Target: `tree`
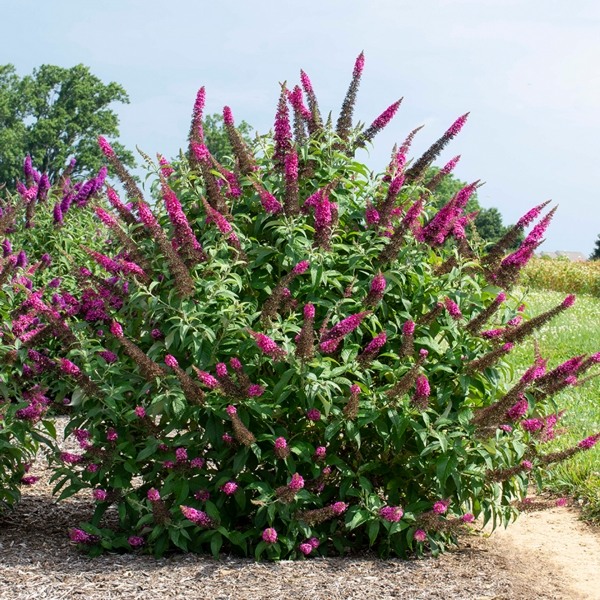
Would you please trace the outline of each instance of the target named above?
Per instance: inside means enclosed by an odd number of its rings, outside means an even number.
[[[499,239],[503,236],[507,229],[503,224],[502,216],[499,210],[494,207],[489,208],[481,208],[474,222],[476,228],[481,238],[487,241],[495,241]]]
[[[233,157],[233,151],[227,134],[224,128],[223,121],[223,117],[217,113],[205,116],[203,123],[203,127],[205,143],[213,156],[220,162],[224,162],[225,157]],[[242,120],[236,127],[244,140],[249,144],[251,143],[250,134],[254,128],[246,122]]]
[[[600,260],[600,236],[599,234],[595,243],[595,247],[592,253],[589,258],[591,260]]]
[[[69,158],[75,155],[78,159],[73,174],[86,175],[96,170],[105,162],[95,140],[99,134],[113,139],[119,135],[118,117],[111,107],[114,102],[129,103],[129,98],[123,87],[113,82],[105,84],[82,64],[67,68],[50,65],[43,65],[22,79],[18,76],[13,65],[0,65],[0,183],[12,183],[22,175],[22,163],[28,153],[32,158],[33,164],[53,180],[64,168]],[[134,166],[133,155],[113,140],[112,144],[126,166]]]

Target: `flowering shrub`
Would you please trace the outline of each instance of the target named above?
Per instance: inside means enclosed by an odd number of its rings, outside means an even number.
[[[430,206],[435,187],[452,166],[427,181],[426,169],[465,124],[467,115],[458,118],[421,158],[407,163],[414,130],[394,153],[384,173],[374,176],[353,156],[392,120],[401,102],[393,103],[365,129],[352,124],[352,113],[365,59],[360,54],[336,129],[323,121],[310,79],[301,72],[301,86],[282,90],[275,117],[274,135],[259,139],[260,153],[248,147],[236,130],[232,110],[224,107],[224,122],[235,155],[227,166],[217,162],[202,141],[203,88],[195,102],[187,161],[174,165],[146,160],[157,176],[161,203],[151,207],[106,140],[99,138],[100,147],[122,182],[132,206],[128,208],[108,190],[109,206],[93,209],[116,248],[110,253],[88,248],[75,273],[82,290],[71,314],[53,312],[44,288],[32,290],[26,301],[57,334],[61,348],[43,364],[82,400],[66,431],[78,441],[82,451],[57,455],[54,479],[61,498],[91,488],[98,507],[89,522],[71,529],[71,539],[96,554],[105,549],[142,549],[160,555],[171,548],[217,554],[223,549],[272,559],[340,553],[372,546],[383,556],[441,550],[479,514],[495,525],[512,520],[531,476],[550,464],[594,445],[598,434],[561,453],[544,453],[538,442],[553,434],[556,420],[548,399],[595,365],[600,356],[583,356],[548,372],[541,357],[507,389],[511,374],[503,361],[515,345],[574,302],[572,295],[550,311],[525,321],[508,292],[541,240],[554,211],[542,216],[543,205],[532,209],[485,255],[467,242],[472,215],[463,212],[477,182],[464,187],[438,212]],[[92,317],[87,311],[86,285],[102,299]],[[111,530],[102,518],[111,505],[117,508],[119,527]],[[539,219],[515,252],[505,255],[515,239]]]
[[[11,505],[19,496],[18,484],[34,484],[38,476],[26,473],[39,442],[50,446],[55,427],[45,416],[48,410],[78,400],[70,383],[57,378],[51,367],[55,356],[76,342],[76,335],[62,323],[64,318],[76,316],[85,318],[84,308],[73,295],[98,296],[90,288],[81,290],[74,274],[73,264],[84,259],[85,254],[80,247],[82,239],[91,247],[103,248],[106,234],[99,228],[94,217],[85,207],[97,197],[104,184],[106,173],[104,168],[89,181],[72,183],[69,174],[75,162],[67,166],[56,185],[52,186],[47,176],[34,168],[30,158],[26,157],[23,170],[24,182],[17,182],[16,193],[0,200],[0,282],[2,289],[0,296],[0,487],[0,500]],[[32,292],[36,289],[44,289],[48,298],[47,306]],[[75,332],[79,325],[73,324]]]

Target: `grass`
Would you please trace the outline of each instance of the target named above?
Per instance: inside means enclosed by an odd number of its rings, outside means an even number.
[[[532,259],[524,269],[521,280],[523,284],[533,288],[558,291],[567,293],[588,294],[600,298],[600,261],[572,262],[565,259],[543,259]]]
[[[600,351],[600,299],[590,296],[580,295],[573,307],[564,312],[536,333],[535,337],[538,341],[542,356],[548,360],[548,370],[554,367],[575,355]],[[597,444],[592,450],[579,453],[569,460],[554,466],[551,473],[544,478],[544,485],[551,490],[561,493],[566,493],[582,500],[586,517],[600,523],[600,444]],[[567,410],[560,422],[566,430],[563,435],[544,445],[543,452],[560,450],[573,445],[589,435],[600,432],[600,376],[580,386],[568,388],[555,397],[557,408]],[[531,290],[525,295],[528,314],[535,315],[555,306],[565,298],[562,292]],[[515,348],[511,356],[518,375],[533,363],[534,350],[533,339],[529,340]],[[587,374],[599,373],[598,366]]]

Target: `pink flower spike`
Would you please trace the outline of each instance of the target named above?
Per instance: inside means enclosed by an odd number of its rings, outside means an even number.
[[[150,502],[158,502],[160,499],[160,495],[159,491],[154,488],[150,488],[147,492],[147,497]]]
[[[311,421],[319,421],[321,417],[321,413],[318,409],[312,408],[314,409],[309,409],[306,414],[307,419]]]
[[[458,320],[462,319],[462,314],[457,304],[450,298],[446,297],[444,301],[445,306],[448,312],[453,319]]]
[[[234,120],[231,109],[228,105],[223,108],[223,116],[224,124],[230,126],[234,126]]]
[[[269,544],[273,544],[277,542],[278,537],[277,532],[274,528],[269,527],[264,530],[262,534],[262,540]]]
[[[285,438],[283,437],[277,437],[274,443],[274,448],[279,450],[287,448],[287,442]]]
[[[315,317],[315,308],[313,304],[309,303],[304,306],[303,310],[304,318],[307,319],[314,319]]]
[[[310,555],[312,553],[313,549],[312,545],[308,542],[304,542],[299,545],[299,550],[306,556]]]
[[[336,515],[339,515],[346,511],[347,507],[348,509],[348,504],[347,504],[343,502],[339,501],[330,506],[332,507],[331,508]]]
[[[374,120],[370,127],[374,129],[379,130],[383,129],[392,119],[396,113],[403,99],[401,99],[391,105],[380,115]]]
[[[116,321],[112,321],[110,328],[110,332],[116,337],[118,338],[122,338],[123,336],[123,330],[121,325]]]
[[[469,115],[469,111],[463,115],[456,119],[456,120],[447,131],[445,135],[452,137],[456,136],[459,133],[466,122]]]
[[[254,338],[259,349],[266,355],[276,360],[279,360],[286,356],[286,352],[278,346],[276,342],[264,334],[248,330],[248,333]]]
[[[403,509],[399,506],[384,506],[379,511],[379,515],[385,520],[389,522],[399,522],[404,514]]]
[[[229,496],[234,494],[237,490],[238,489],[238,485],[236,482],[230,481],[226,483],[220,488],[222,492]]]
[[[228,374],[227,365],[224,363],[218,363],[216,366],[216,371],[217,375],[219,378],[223,378],[227,376]]]
[[[302,69],[300,73],[301,83],[303,88],[306,93],[309,94],[313,92],[313,89],[311,81],[308,75],[307,75]]]
[[[115,153],[109,142],[102,136],[98,136],[97,141],[100,148],[104,155],[109,159],[114,157]]]
[[[208,149],[205,144],[191,143],[191,147],[195,157],[198,161],[203,162],[210,163],[210,153]]]
[[[280,212],[283,208],[280,202],[269,192],[263,188],[259,188],[258,191],[261,203],[265,211],[269,214],[276,214]]]
[[[100,219],[106,226],[111,227],[117,226],[117,220],[105,210],[100,207],[95,207],[94,209],[96,214]]]
[[[426,541],[427,537],[427,535],[425,531],[421,529],[417,529],[414,533],[413,536],[414,540],[420,543],[422,543]]]
[[[75,376],[79,375],[80,371],[79,367],[69,360],[64,358],[60,359],[60,365],[61,371],[68,375]]]
[[[462,521],[466,523],[473,523],[475,518],[473,514],[469,513],[465,513],[461,518]]]
[[[95,539],[94,537],[82,530],[77,528],[70,528],[69,531],[69,537],[71,541],[78,544],[83,543],[92,543]]]
[[[196,373],[200,381],[205,385],[211,389],[215,389],[219,384],[217,379],[213,376],[207,372],[198,370]]]
[[[169,367],[173,369],[177,367],[178,363],[177,359],[173,356],[169,354],[168,353],[165,357],[165,364]]]
[[[180,509],[184,517],[198,525],[205,527],[209,527],[212,523],[211,520],[205,512],[188,506],[180,505]]]
[[[433,510],[436,514],[445,514],[447,510],[449,505],[449,501],[443,500],[441,500],[434,503]]]
[[[102,489],[98,488],[100,489],[95,489],[92,493],[94,499],[100,502],[105,501],[108,495],[106,491]]]
[[[304,479],[300,474],[296,473],[294,473],[289,483],[288,484],[288,488],[293,491],[298,491],[304,487]]]
[[[310,267],[310,265],[309,261],[305,260],[296,264],[292,270],[293,275],[300,275],[306,273]]]
[[[593,435],[588,437],[578,443],[578,447],[583,450],[588,450],[595,446],[595,445],[600,439],[600,433]]]
[[[262,396],[265,390],[266,389],[262,386],[257,384],[251,384],[248,388],[246,393],[249,398]]]
[[[353,77],[356,78],[360,77],[364,69],[365,60],[364,53],[362,51],[356,59],[353,71]]]
[[[566,297],[562,303],[562,307],[564,308],[568,308],[572,306],[575,302],[576,298],[574,294],[571,294]]]
[[[230,416],[236,415],[237,414],[237,410],[235,406],[231,405],[228,405],[226,409],[227,414]]]

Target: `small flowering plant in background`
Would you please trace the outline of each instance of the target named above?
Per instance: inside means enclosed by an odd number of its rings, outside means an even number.
[[[409,133],[382,174],[374,175],[354,157],[395,117],[401,102],[395,101],[365,128],[353,124],[353,109],[364,66],[364,55],[359,55],[336,127],[323,121],[314,88],[306,72],[292,90],[283,85],[275,116],[274,135],[258,139],[258,149],[249,147],[236,128],[232,109],[225,107],[222,115],[234,154],[222,165],[206,147],[202,125],[205,89],[196,95],[187,156],[173,165],[144,156],[155,177],[156,204],[150,201],[124,168],[107,139],[98,143],[124,187],[125,200],[111,188],[86,206],[108,242],[99,248],[83,236],[70,270],[78,289],[71,311],[54,307],[47,285],[33,285],[15,307],[26,315],[31,306],[53,337],[53,347],[37,339],[26,350],[11,336],[5,350],[34,375],[22,389],[52,373],[78,402],[65,432],[77,440],[81,451],[56,453],[53,478],[60,499],[91,488],[97,507],[87,523],[73,525],[70,539],[96,554],[104,549],[141,550],[160,555],[171,549],[219,554],[223,550],[272,559],[345,553],[372,546],[383,556],[443,550],[477,516],[496,525],[512,521],[531,477],[555,462],[591,448],[599,439],[595,432],[567,452],[545,452],[543,442],[555,435],[558,416],[549,402],[555,393],[577,382],[599,361],[600,355],[581,356],[552,369],[540,355],[512,386],[505,360],[515,346],[573,303],[572,295],[547,312],[526,320],[509,292],[542,238],[553,214],[542,205],[530,211],[486,252],[467,239],[473,217],[464,210],[478,183],[468,184],[438,211],[433,201],[436,185],[452,170],[455,159],[431,179],[426,170],[464,126],[468,115],[460,116],[422,156],[409,162],[409,150],[417,129]],[[117,508],[119,528],[109,529],[103,516],[111,505]],[[8,267],[5,288],[15,287],[13,267]],[[508,250],[531,228],[515,251]]]

